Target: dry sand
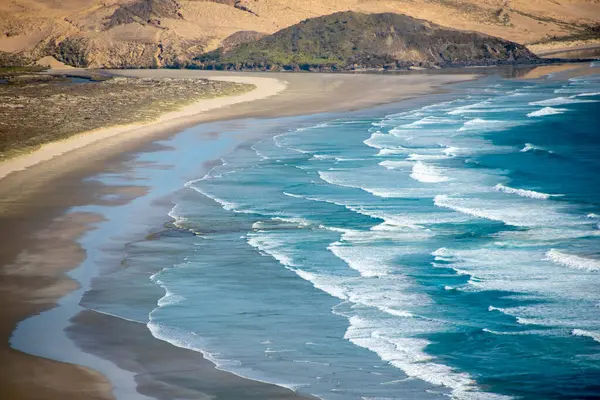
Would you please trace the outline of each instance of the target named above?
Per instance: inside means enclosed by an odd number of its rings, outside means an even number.
[[[462,75],[439,75],[417,74],[396,75],[296,74],[213,74],[194,71],[120,71],[135,76],[187,75],[208,76],[254,83],[259,87],[256,91],[235,98],[210,100],[180,113],[170,115],[154,125],[121,131],[110,130],[98,136],[98,132],[46,147],[26,161],[2,169],[6,172],[0,186],[0,284],[3,304],[0,321],[3,345],[0,349],[0,399],[108,399],[113,397],[110,383],[101,375],[87,368],[34,357],[11,349],[7,340],[18,321],[52,307],[59,298],[77,287],[77,283],[65,276],[65,272],[77,266],[86,255],[75,241],[96,224],[100,216],[88,214],[64,214],[68,209],[75,206],[105,202],[105,194],[120,194],[118,201],[126,201],[145,194],[144,187],[118,188],[103,186],[85,179],[97,173],[118,170],[139,151],[152,151],[156,140],[170,135],[187,126],[210,120],[302,114],[362,108],[434,92],[443,84],[474,78],[473,73]],[[70,331],[68,335],[88,338],[96,344],[86,350],[113,360],[115,367],[126,365],[137,375],[152,371],[153,375],[135,378],[139,391],[162,398],[175,398],[178,389],[165,384],[158,385],[161,371],[168,367],[150,357],[157,348],[168,359],[184,363],[195,363],[202,372],[194,383],[200,392],[217,394],[226,392],[238,399],[247,387],[266,398],[293,398],[297,396],[280,388],[241,379],[224,372],[217,371],[197,353],[175,348],[152,338],[144,329],[106,316],[84,315],[79,318],[98,329]],[[284,81],[288,83],[287,90],[282,90]],[[118,361],[111,358],[116,354],[120,357]]]
[[[252,84],[256,86],[254,90],[240,95],[220,97],[212,99],[203,99],[178,111],[163,114],[157,121],[150,123],[116,126],[82,133],[67,139],[44,145],[39,149],[31,153],[8,160],[0,163],[0,179],[13,172],[21,170],[65,153],[88,145],[92,143],[105,140],[114,136],[127,136],[134,135],[139,137],[160,130],[167,130],[182,123],[186,119],[193,118],[207,111],[240,103],[252,101],[272,96],[285,89],[286,83],[276,79],[268,78],[240,77],[222,77],[221,80]]]
[[[158,26],[135,22],[106,29],[105,22],[120,4],[131,4],[133,0],[20,0],[18,1],[0,1],[0,33],[0,51],[15,52],[31,52],[35,47],[42,48],[45,41],[50,41],[48,48],[52,47],[54,37],[75,37],[89,40],[87,59],[91,67],[120,66],[129,61],[129,65],[148,66],[161,65],[162,60],[157,57],[159,43],[165,45],[164,51],[169,53],[171,45],[177,54],[191,57],[218,47],[229,36],[240,31],[254,31],[270,34],[306,19],[347,10],[369,13],[391,12],[405,14],[456,29],[477,31],[525,44],[537,42],[553,36],[563,36],[575,33],[577,26],[598,24],[600,20],[600,3],[596,0],[454,0],[301,0],[243,0],[242,4],[252,10],[254,14],[232,7],[232,1],[180,1],[182,19],[168,13],[159,17],[161,22]]]

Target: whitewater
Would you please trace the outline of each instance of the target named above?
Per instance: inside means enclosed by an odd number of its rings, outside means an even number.
[[[269,121],[269,133],[234,148],[204,174],[199,174],[171,197],[173,232],[142,244],[164,263],[134,291],[149,285],[162,293],[150,309],[148,327],[158,339],[202,353],[220,368],[251,379],[272,383],[326,400],[399,399],[511,399],[592,398],[600,396],[597,378],[600,374],[600,241],[600,158],[600,76],[594,74],[573,81],[539,80],[524,82],[493,77],[459,85],[454,92],[411,103],[392,104],[363,111]],[[97,309],[119,315],[117,305]]]

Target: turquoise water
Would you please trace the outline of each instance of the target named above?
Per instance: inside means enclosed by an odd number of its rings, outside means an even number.
[[[490,78],[462,85],[460,93],[429,98],[427,104],[412,103],[343,114],[254,122],[247,128],[264,133],[244,142],[172,195],[174,229],[128,247],[128,270],[102,278],[106,288],[118,280],[128,293],[146,293],[147,300],[133,307],[124,300],[87,296],[86,306],[146,322],[155,337],[202,352],[223,369],[245,376],[278,384],[325,399],[419,399],[452,397],[459,399],[600,399],[600,75],[563,80],[522,82]]]

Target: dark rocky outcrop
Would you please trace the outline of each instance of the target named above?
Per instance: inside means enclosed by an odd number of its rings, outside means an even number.
[[[77,37],[70,37],[72,38],[67,38],[56,45],[52,54],[56,59],[68,65],[78,67],[87,67],[89,63],[88,57],[89,43],[86,39]]]
[[[26,57],[21,54],[10,53],[6,52],[0,51],[0,68],[7,67],[20,67],[29,65],[33,62],[31,59]]]
[[[309,19],[256,41],[241,44],[228,48],[226,47],[195,57],[188,66],[194,68],[212,69],[253,70],[353,70],[370,69],[399,70],[413,67],[434,68],[465,66],[475,66],[529,62],[537,60],[536,56],[523,46],[516,43],[479,33],[455,30],[404,15],[388,13],[378,14],[365,14],[353,12],[342,12],[331,15]]]
[[[239,10],[247,12],[256,16],[258,16],[258,14],[254,11],[252,9],[250,5],[248,0],[206,0],[208,1],[221,4],[225,4],[234,7]]]
[[[137,2],[122,5],[117,8],[115,12],[111,15],[105,23],[105,28],[109,29],[116,26],[135,22],[160,26],[160,18],[172,18],[179,19],[184,18],[180,12],[180,5],[174,0],[138,0]]]

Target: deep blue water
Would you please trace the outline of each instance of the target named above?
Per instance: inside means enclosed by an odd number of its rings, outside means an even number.
[[[168,293],[150,308],[149,326],[156,337],[205,353],[222,368],[244,376],[285,385],[327,399],[424,399],[451,396],[458,399],[600,399],[600,75],[561,81],[548,80],[524,82],[491,78],[465,84],[459,97],[442,97],[430,104],[365,111],[298,121],[292,126],[270,124],[270,133],[235,148],[205,175],[191,181],[173,196],[175,204],[170,214],[179,231],[136,244],[129,251],[131,290],[152,285]],[[161,267],[149,282],[132,273],[136,264]],[[117,315],[120,310],[104,306]]]

